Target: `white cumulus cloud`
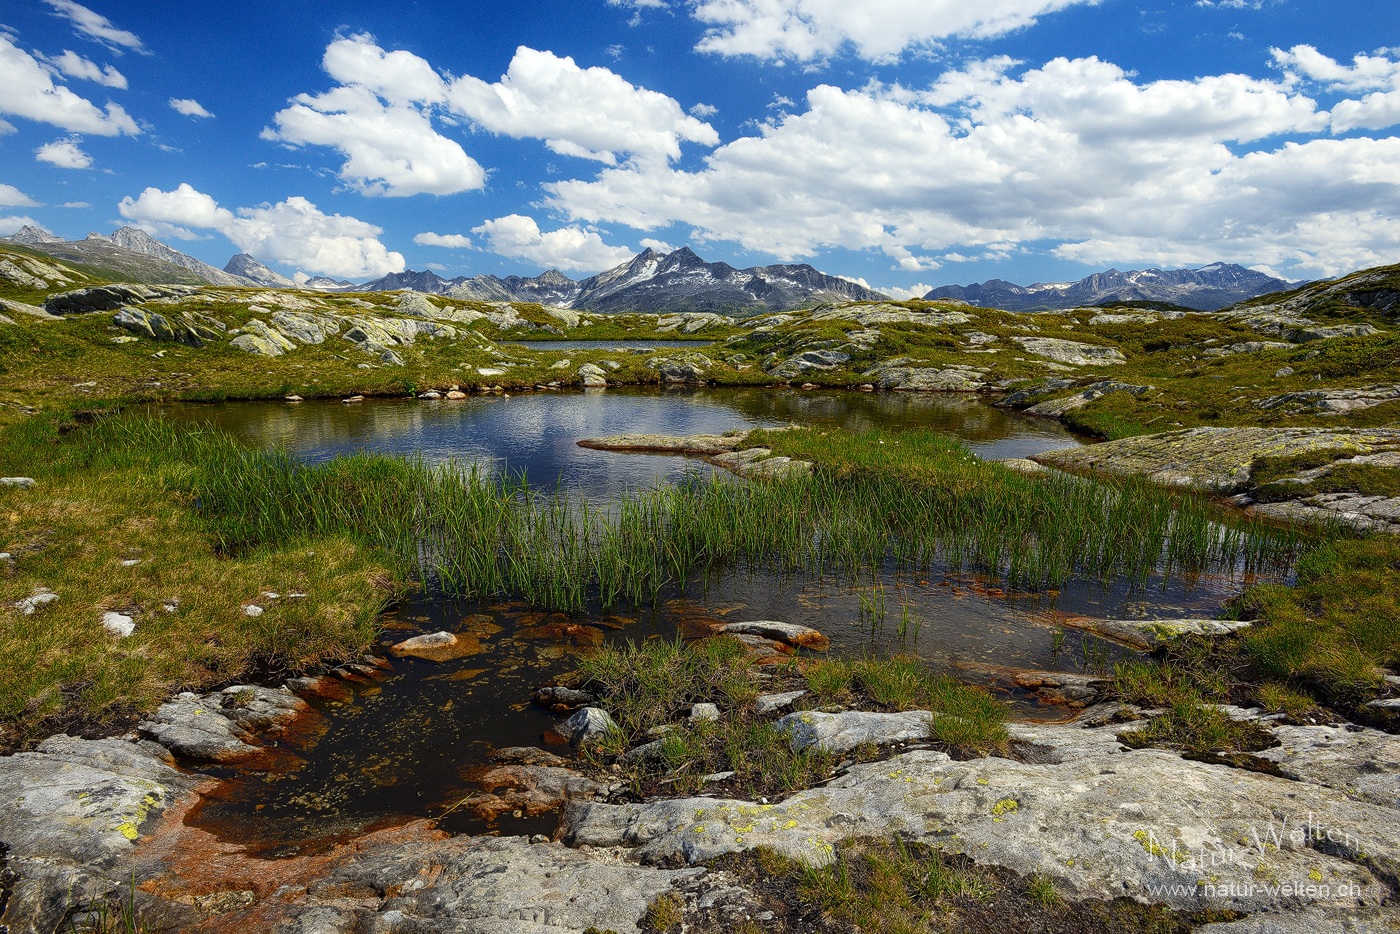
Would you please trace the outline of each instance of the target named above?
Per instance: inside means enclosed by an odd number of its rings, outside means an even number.
[[[91,168],[92,158],[79,147],[80,138],[59,139],[35,149],[37,161],[46,162],[61,168],[76,169]]]
[[[0,206],[7,207],[38,207],[40,204],[15,187],[7,184],[0,183]]]
[[[440,74],[427,60],[406,51],[385,51],[367,34],[335,40],[328,46],[322,64],[339,86],[321,94],[301,94],[272,118],[276,126],[263,131],[264,138],[294,145],[322,145],[338,149],[346,159],[339,176],[364,194],[406,196],[420,193],[447,194],[484,187],[487,172],[453,140],[441,134],[433,123],[471,123],[493,134],[541,140],[554,152],[616,165],[622,156],[663,161],[678,158],[683,140],[716,146],[720,139],[711,126],[685,113],[673,98],[632,85],[606,68],[580,68],[573,60],[520,46],[501,80],[492,84],[469,75],[454,79]]]
[[[491,251],[506,257],[529,260],[544,266],[576,271],[593,272],[613,267],[634,258],[630,249],[606,245],[597,233],[572,226],[542,233],[534,218],[513,214],[488,221],[471,232],[484,236]]]
[[[10,114],[53,125],[69,131],[103,136],[136,135],[140,133],[138,126],[119,104],[108,102],[103,110],[63,85],[54,83],[52,70],[16,46],[9,36],[0,31],[0,113]]]
[[[383,229],[352,217],[325,214],[307,199],[296,195],[276,204],[230,210],[219,206],[214,198],[184,183],[169,192],[148,186],[137,198],[124,197],[118,206],[122,216],[161,236],[178,236],[193,229],[219,231],[240,249],[264,261],[279,263],[312,273],[351,278],[372,277],[405,270],[405,260],[399,252],[391,252],[377,239]]]
[[[712,146],[719,144],[718,132],[702,121],[685,114],[678,103],[667,95],[634,86],[605,67],[579,68],[572,59],[522,46],[516,52],[505,75],[494,84],[467,75],[454,81],[448,91],[449,107],[493,133],[519,138],[542,138],[551,151],[615,164],[619,153],[655,159],[679,159],[681,140]]]
[[[750,56],[773,60],[793,59],[803,61],[828,57],[848,48],[867,60],[888,60],[908,48],[927,47],[943,39],[960,36],[984,38],[999,35],[1034,23],[1037,17],[1080,3],[1094,3],[1098,0],[863,0],[698,0],[693,5],[692,16],[711,27],[696,49],[732,56]]]
[[[90,80],[102,85],[125,90],[129,86],[125,76],[111,65],[100,66],[70,50],[65,50],[61,56],[49,57],[36,53],[36,57],[42,59],[55,73],[85,80]]]
[[[1354,56],[1351,65],[1343,65],[1308,45],[1298,45],[1287,51],[1273,48],[1272,53],[1277,64],[1287,70],[1291,78],[1297,76],[1322,85],[1332,91],[1357,92],[1371,91],[1362,98],[1341,100],[1331,109],[1332,132],[1342,133],[1361,128],[1379,129],[1400,123],[1400,50],[1381,49],[1370,55],[1360,54]]]
[[[186,99],[170,98],[168,102],[170,107],[179,113],[186,116],[204,118],[209,118],[214,116],[209,112],[197,101],[193,99]]]
[[[0,215],[0,236],[7,236],[16,232],[25,226],[39,226],[38,222],[29,216],[17,215]]]
[[[415,235],[414,242],[420,245],[444,247],[449,248],[473,248],[474,244],[470,237],[460,234],[441,235],[433,232],[424,232]]]
[[[67,19],[73,24],[76,33],[105,45],[117,51],[128,49],[143,53],[147,52],[141,39],[131,32],[117,28],[109,19],[72,0],[45,0],[55,11],[57,15]]]
[[[1205,76],[1191,81],[1141,81],[1109,62],[1057,59],[1014,76],[1016,63],[1003,59],[952,70],[924,90],[874,85],[853,91],[822,85],[808,92],[805,111],[785,115],[715,150],[696,172],[652,164],[603,168],[595,178],[550,183],[549,206],[574,222],[623,224],[651,232],[679,223],[693,226],[698,240],[723,240],[790,260],[832,247],[882,250],[899,267],[911,272],[973,257],[998,257],[1034,241],[1059,242],[1059,254],[1087,262],[1205,263],[1227,259],[1326,274],[1391,260],[1400,248],[1400,139],[1308,139],[1328,130],[1334,119],[1290,81],[1271,81],[1240,75]],[[1304,138],[1301,142],[1278,142],[1282,135]]]

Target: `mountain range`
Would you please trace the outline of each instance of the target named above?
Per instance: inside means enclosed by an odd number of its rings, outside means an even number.
[[[534,277],[480,275],[446,280],[429,271],[392,274],[360,286],[365,290],[415,289],[461,299],[487,301],[527,301],[575,309],[605,312],[636,311],[707,311],[740,314],[787,310],[828,301],[879,301],[888,297],[849,280],[825,274],[807,264],[784,264],[737,269],[725,263],[708,263],[686,246],[668,254],[650,248],[622,265],[576,282],[554,268]]]
[[[1016,311],[1029,311],[1092,306],[1111,302],[1140,301],[1167,302],[1203,311],[1213,311],[1252,297],[1295,287],[1300,285],[1234,264],[1217,263],[1197,269],[1160,270],[1156,268],[1123,272],[1113,269],[1070,283],[1039,283],[1024,287],[999,279],[964,286],[950,285],[933,289],[923,297],[927,300],[962,300],[974,305]]]
[[[708,263],[686,246],[667,254],[649,249],[617,267],[577,281],[553,268],[533,277],[483,275],[445,279],[428,270],[393,273],[362,284],[298,274],[295,280],[277,273],[247,253],[236,254],[222,271],[165,245],[142,230],[126,226],[107,236],[92,232],[84,240],[66,241],[38,227],[28,226],[3,239],[105,272],[115,278],[148,283],[207,284],[280,288],[300,287],[331,291],[393,291],[410,289],[464,300],[533,302],[567,308],[605,312],[652,311],[706,311],[741,314],[783,311],[830,301],[881,301],[889,297],[845,278],[828,275],[807,264],[781,264],[737,269],[725,263]],[[1234,264],[1216,263],[1199,269],[1107,271],[1073,282],[1020,285],[998,279],[963,286],[945,285],[923,295],[926,300],[954,300],[1021,312],[1135,301],[1165,302],[1206,311],[1300,285]]]

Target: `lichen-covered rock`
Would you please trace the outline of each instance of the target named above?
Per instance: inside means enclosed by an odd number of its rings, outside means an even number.
[[[284,351],[276,344],[257,334],[244,333],[234,337],[229,345],[246,353],[262,356],[273,357],[282,355]]]
[[[1400,811],[1355,800],[1317,785],[1180,758],[1176,753],[1154,749],[1127,750],[1116,741],[1117,726],[1088,729],[1076,724],[1011,724],[1013,739],[1039,746],[1039,763],[990,758],[960,762],[926,749],[851,768],[822,788],[800,792],[771,807],[740,800],[697,798],[624,805],[578,802],[566,808],[564,839],[577,845],[633,847],[644,862],[681,858],[694,865],[728,853],[762,846],[818,865],[830,862],[838,845],[848,837],[901,838],[968,854],[981,864],[1004,866],[1024,875],[1043,874],[1077,897],[1126,896],[1191,911],[1207,907],[1253,912],[1324,904],[1332,911],[1375,905],[1389,891],[1381,880],[1400,866]],[[1330,885],[1331,899],[1300,897],[1280,886],[1318,884]]]
[[[775,712],[790,706],[798,699],[807,694],[807,690],[796,690],[794,691],[759,695],[754,702],[754,711],[760,715]]]
[[[1252,465],[1260,456],[1287,457],[1319,450],[1333,450],[1365,454],[1400,445],[1400,429],[1206,427],[1122,439],[1089,446],[1045,452],[1031,458],[1039,463],[1064,469],[1094,471],[1120,475],[1142,475],[1166,485],[1223,493],[1238,493],[1250,485]]]
[[[879,303],[872,305],[855,305],[843,306],[828,310],[818,310],[811,315],[811,320],[817,321],[834,320],[847,320],[857,322],[867,327],[875,325],[904,323],[933,327],[955,326],[970,323],[974,318],[967,313],[936,308],[917,311],[886,303]]]
[[[656,369],[662,382],[671,383],[697,383],[706,381],[712,361],[707,357],[698,353],[689,353],[682,357],[664,356],[653,357],[646,362],[647,368]]]
[[[35,750],[0,759],[0,838],[9,846],[8,867],[18,875],[8,899],[0,903],[0,926],[16,932],[60,930],[70,908],[120,890],[139,842],[166,808],[195,785],[199,778],[177,771],[168,752],[151,742],[132,743],[116,739],[88,741],[60,735],[44,740]]]
[[[420,292],[409,291],[404,293],[399,298],[396,306],[398,313],[420,317],[433,317],[439,314],[438,308]]]
[[[791,379],[809,371],[828,371],[837,369],[851,359],[850,355],[834,350],[825,349],[803,351],[788,358],[768,370],[768,374],[778,379]]]
[[[272,316],[272,327],[283,336],[303,344],[322,344],[327,336],[336,333],[338,329],[331,320],[307,313],[290,311],[279,311]]]
[[[586,387],[602,387],[607,385],[606,374],[598,365],[587,363],[580,366],[577,372],[582,384]]]
[[[1014,336],[1010,339],[1022,346],[1027,352],[1064,364],[1079,366],[1115,365],[1125,363],[1127,358],[1116,348],[1088,344],[1055,338],[1024,336]]]
[[[1063,626],[1091,632],[1140,649],[1152,649],[1176,640],[1185,635],[1221,637],[1249,628],[1252,624],[1246,620],[1228,620],[1197,618],[1177,619],[1099,619],[1086,617],[1070,616],[1063,619]]]
[[[585,439],[576,442],[581,447],[600,450],[712,455],[735,451],[745,442],[746,432],[733,435],[706,434],[683,436],[644,434],[631,434]]]
[[[1321,494],[1297,500],[1255,504],[1248,507],[1246,512],[1280,521],[1314,525],[1338,524],[1362,531],[1400,532],[1400,498],[1369,495],[1351,492]]]
[[[1300,327],[1288,329],[1283,332],[1283,336],[1288,340],[1296,343],[1302,343],[1339,338],[1367,336],[1373,335],[1381,332],[1373,326],[1364,324],[1355,325],[1319,326]]]
[[[171,341],[175,339],[175,330],[164,316],[141,308],[122,308],[113,318],[114,323],[129,331],[154,340]]]

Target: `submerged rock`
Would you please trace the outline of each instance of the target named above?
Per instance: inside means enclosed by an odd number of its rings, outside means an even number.
[[[1061,620],[1064,626],[1093,633],[1141,649],[1152,649],[1174,641],[1184,635],[1216,637],[1229,635],[1250,627],[1251,623],[1245,620],[1227,620],[1196,618],[1190,619],[1174,619],[1120,620],[1070,616]]]
[[[717,627],[717,632],[731,634],[746,634],[762,636],[794,646],[821,650],[829,647],[829,639],[816,629],[799,624],[765,620],[727,623]]]
[[[482,647],[475,637],[440,631],[435,633],[417,636],[391,646],[389,651],[396,656],[410,656],[433,661],[442,661],[481,653]]]

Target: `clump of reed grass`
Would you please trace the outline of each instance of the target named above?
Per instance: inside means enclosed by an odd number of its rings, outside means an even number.
[[[206,461],[190,485],[221,544],[227,549],[301,534],[347,532],[383,548],[415,576],[446,591],[470,596],[517,594],[552,609],[576,610],[595,597],[607,608],[621,600],[644,604],[704,568],[736,566],[855,579],[870,569],[923,570],[935,567],[976,571],[1026,587],[1057,587],[1073,576],[1143,583],[1149,576],[1277,569],[1288,564],[1302,543],[1301,532],[1271,530],[1250,520],[1226,520],[1206,502],[1132,479],[1095,484],[1068,476],[1024,477],[978,461],[956,444],[929,435],[916,479],[898,469],[818,471],[814,476],[756,484],[712,476],[632,493],[605,507],[573,499],[560,490],[532,489],[522,477],[493,477],[473,466],[429,465],[415,459],[360,454],[311,465],[284,451],[239,451]],[[878,584],[862,602],[872,620],[884,617],[883,593]]]

